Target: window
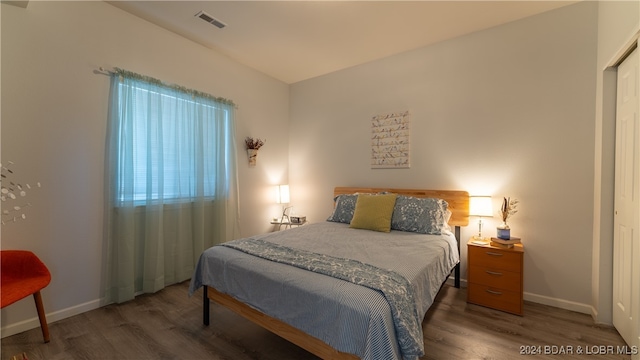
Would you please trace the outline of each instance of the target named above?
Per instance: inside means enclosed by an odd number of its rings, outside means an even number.
[[[138,203],[157,200],[174,201],[188,201],[196,197],[215,198],[217,190],[221,189],[219,182],[226,183],[225,174],[219,172],[229,160],[229,144],[232,144],[232,117],[233,105],[164,85],[135,78],[122,78],[118,85],[118,139],[116,199],[121,202],[133,202]]]

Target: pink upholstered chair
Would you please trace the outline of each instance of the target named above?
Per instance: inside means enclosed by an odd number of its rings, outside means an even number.
[[[30,295],[33,295],[35,302],[45,343],[50,342],[48,327],[40,291],[50,283],[51,277],[49,270],[40,260],[36,255],[29,251],[17,250],[4,250],[0,252],[0,308],[3,308]]]

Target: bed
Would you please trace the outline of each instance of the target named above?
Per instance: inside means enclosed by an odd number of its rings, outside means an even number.
[[[236,240],[207,249],[201,256],[190,284],[190,295],[203,286],[203,323],[208,326],[210,301],[217,303],[324,359],[418,359],[424,352],[421,322],[438,291],[450,274],[454,273],[455,286],[459,287],[459,271],[460,226],[468,225],[468,192],[461,191],[379,188],[335,187],[336,208],[327,221],[310,224],[293,229]],[[377,206],[392,200],[394,216],[390,230],[371,230],[368,225],[371,215],[363,218],[365,200]],[[401,209],[410,209],[417,204],[429,207],[430,211],[422,211],[421,219],[428,215],[433,228],[424,229],[424,221],[406,220],[415,212],[398,210],[399,203],[406,205]],[[339,210],[349,209],[347,199],[358,204],[348,219],[340,218]],[[386,212],[376,207],[375,214]],[[444,215],[444,225],[440,224]]]

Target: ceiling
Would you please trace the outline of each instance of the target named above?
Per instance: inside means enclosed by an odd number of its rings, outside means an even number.
[[[533,15],[571,4],[577,1],[353,1],[120,1],[108,1],[117,7],[209,48],[216,50],[241,63],[289,84],[417,48]],[[221,29],[195,16],[202,11],[227,25]]]

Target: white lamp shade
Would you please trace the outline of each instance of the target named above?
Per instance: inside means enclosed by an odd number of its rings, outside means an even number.
[[[469,211],[469,216],[493,217],[492,201],[490,196],[470,196]]]
[[[290,202],[290,198],[289,185],[278,185],[277,188],[277,203],[282,204],[286,204]]]

